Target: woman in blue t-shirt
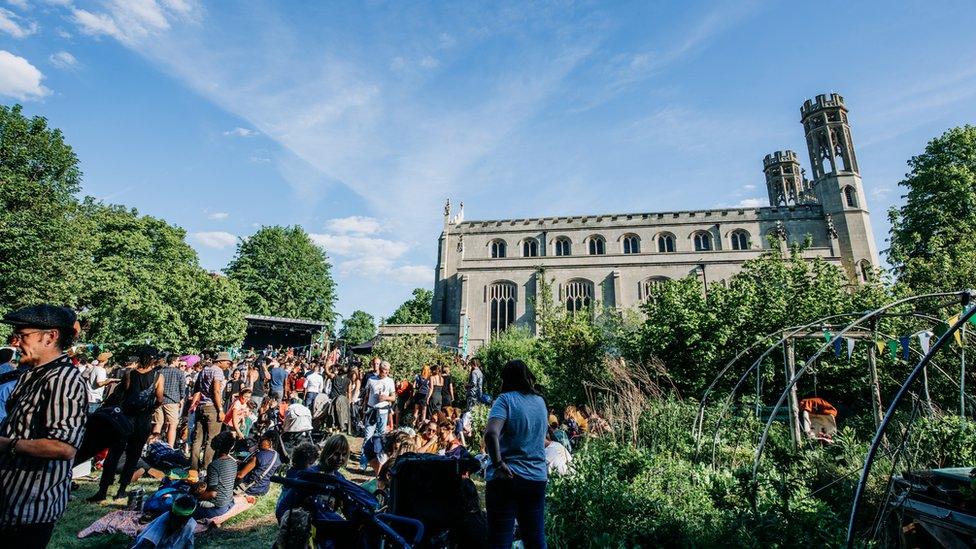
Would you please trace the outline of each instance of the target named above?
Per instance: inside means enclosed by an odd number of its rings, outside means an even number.
[[[279,467],[281,462],[277,453],[273,448],[273,439],[268,432],[260,437],[257,451],[246,460],[237,473],[240,492],[248,496],[259,496],[267,494],[270,488],[270,479]]]
[[[545,453],[545,441],[548,414],[545,402],[536,390],[534,377],[522,360],[512,360],[502,368],[502,391],[491,408],[485,433],[486,448],[491,460],[487,475],[486,502],[490,546],[494,548],[510,548],[513,540],[515,521],[517,517],[524,545],[528,549],[545,548],[544,517],[545,492],[547,481],[547,467]]]

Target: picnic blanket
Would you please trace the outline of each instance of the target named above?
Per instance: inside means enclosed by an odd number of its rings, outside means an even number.
[[[134,538],[149,524],[140,524],[139,519],[141,512],[132,510],[116,510],[98,519],[94,523],[77,534],[77,538],[84,538],[94,535],[121,533]],[[218,527],[231,518],[245,511],[254,505],[254,503],[248,503],[245,496],[235,496],[233,505],[229,511],[221,516],[197,522],[194,531],[196,535],[202,534],[213,527]]]

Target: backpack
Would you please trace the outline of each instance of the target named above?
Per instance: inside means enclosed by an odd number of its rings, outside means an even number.
[[[155,408],[157,403],[155,389],[159,376],[159,371],[154,371],[153,380],[150,386],[136,393],[127,396],[123,405],[126,412],[136,415],[143,415],[152,412]],[[129,375],[131,381],[131,371]]]

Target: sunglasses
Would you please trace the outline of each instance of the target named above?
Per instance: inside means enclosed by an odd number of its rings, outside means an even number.
[[[29,332],[14,332],[10,335],[9,339],[10,343],[14,343],[26,340],[29,336],[34,334],[48,332],[52,330],[36,330]]]

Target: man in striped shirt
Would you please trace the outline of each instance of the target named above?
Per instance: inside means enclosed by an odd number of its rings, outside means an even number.
[[[76,316],[70,309],[48,305],[37,305],[6,314],[1,322],[14,326],[10,340],[21,356],[19,368],[27,368],[7,402],[7,416],[0,424],[0,538],[16,544],[21,549],[46,547],[52,535],[54,524],[63,514],[69,498],[73,457],[83,438],[87,407],[87,391],[80,372],[64,353],[77,333]]]

